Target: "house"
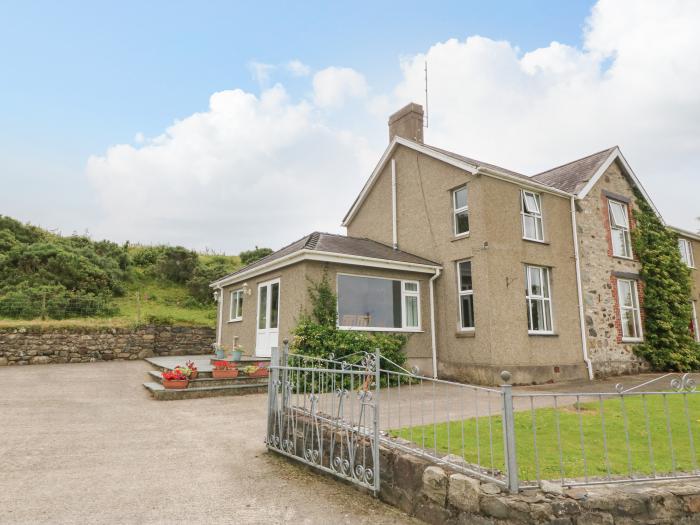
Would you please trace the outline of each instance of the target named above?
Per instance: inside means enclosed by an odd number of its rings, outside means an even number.
[[[645,365],[632,351],[643,339],[643,288],[631,242],[635,188],[653,207],[653,203],[617,146],[530,177],[423,143],[423,107],[411,103],[389,118],[390,143],[342,222],[348,236],[315,232],[212,284],[219,297],[217,340],[224,346],[239,344],[247,351],[265,357],[289,335],[301,310],[308,309],[307,279],[319,279],[326,270],[337,289],[339,329],[408,333],[407,358],[426,375],[480,383],[496,383],[503,368],[512,372],[515,383],[545,382],[637,371]],[[677,229],[680,252],[690,267],[700,258],[700,235]],[[695,306],[700,298],[700,273],[694,269],[692,299]],[[697,319],[692,328],[698,338]]]

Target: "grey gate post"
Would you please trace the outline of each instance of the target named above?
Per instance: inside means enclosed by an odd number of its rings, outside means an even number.
[[[519,484],[516,450],[516,443],[512,389],[512,385],[510,385],[511,375],[509,371],[501,371],[501,379],[505,382],[501,386],[503,397],[503,418],[502,416],[503,428],[504,450],[506,464],[508,488],[510,492],[518,492]]]
[[[380,411],[380,391],[381,369],[381,356],[379,346],[375,350],[375,390],[374,394],[375,398],[375,402],[373,428],[373,447],[374,485],[374,495],[378,497],[380,489],[380,459],[379,455],[380,429],[379,419]]]
[[[279,349],[276,347],[271,347],[271,357],[270,366],[271,372],[268,379],[268,407],[267,430],[266,442],[270,445],[270,440],[274,439],[273,433],[274,429],[273,421],[277,416],[276,412],[277,406],[277,386],[279,378]]]

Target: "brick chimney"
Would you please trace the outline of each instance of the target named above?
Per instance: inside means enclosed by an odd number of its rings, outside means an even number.
[[[423,144],[423,126],[424,110],[420,104],[410,103],[390,116],[388,121],[390,142],[397,136],[418,142]]]

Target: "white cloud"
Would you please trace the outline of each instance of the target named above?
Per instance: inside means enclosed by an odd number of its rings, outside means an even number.
[[[179,243],[198,248],[208,247],[236,251],[257,245],[279,247],[315,229],[339,230],[341,211],[352,202],[357,176],[366,174],[375,156],[364,141],[346,132],[328,127],[307,102],[292,103],[280,85],[263,92],[259,98],[240,90],[224,91],[211,96],[209,111],[194,114],[174,124],[161,135],[150,140],[144,146],[118,145],[110,148],[104,156],[93,156],[88,160],[87,174],[98,190],[107,218],[95,233],[120,240]]]
[[[700,44],[700,3],[692,1],[670,1],[602,0],[595,6],[585,28],[584,45],[581,49],[557,43],[524,53],[511,43],[474,36],[463,41],[451,40],[433,45],[427,52],[402,62],[403,79],[394,91],[395,108],[411,100],[423,101],[423,63],[427,57],[430,74],[430,129],[425,133],[427,142],[530,174],[618,144],[668,221],[688,228],[697,227],[693,217],[700,216],[698,160],[700,156],[700,64],[697,54]]]
[[[351,68],[329,67],[312,76],[309,100],[292,100],[281,85],[264,90],[259,97],[236,89],[212,94],[209,110],[178,121],[159,136],[131,145],[116,145],[89,160],[87,171],[97,190],[107,219],[95,233],[119,240],[178,243],[236,251],[258,244],[279,247],[314,229],[334,231],[386,144],[385,124],[388,113],[410,101],[423,102],[423,61],[428,58],[430,74],[430,127],[426,132],[426,142],[529,174],[538,172],[618,143],[667,220],[684,228],[697,228],[700,144],[700,63],[696,56],[700,45],[700,2],[686,1],[641,2],[634,0],[603,0],[594,7],[585,28],[582,48],[557,43],[524,52],[511,43],[478,36],[436,43],[425,52],[401,61],[401,80],[392,91],[372,94],[364,76]],[[273,65],[256,63],[252,68],[262,85],[268,84]],[[371,145],[361,137],[378,137]]]
[[[268,86],[270,81],[271,73],[275,70],[277,66],[271,64],[255,61],[251,61],[248,65],[250,71],[254,79],[255,79],[259,86],[263,87],[263,88]]]
[[[312,69],[309,66],[298,60],[291,60],[285,66],[288,71],[294,76],[301,77],[309,75]]]
[[[319,107],[325,108],[338,107],[342,106],[347,102],[352,99],[364,98],[368,92],[368,88],[367,83],[363,75],[350,68],[338,67],[329,67],[316,73],[313,78],[314,100]]]

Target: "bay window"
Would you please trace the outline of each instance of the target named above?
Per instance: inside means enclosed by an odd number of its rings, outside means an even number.
[[[626,258],[631,258],[632,256],[629,221],[627,205],[618,201],[608,200],[608,208],[610,224],[610,229],[612,245],[612,252],[614,256]]]
[[[523,235],[523,239],[538,241],[544,241],[541,201],[540,195],[531,191],[521,190],[521,208]]]
[[[338,323],[339,328],[346,329],[388,331],[419,331],[421,326],[420,319],[420,291],[419,282],[376,277],[342,274],[338,274],[337,281]]]
[[[552,307],[550,283],[550,268],[534,266],[526,266],[526,298],[528,321],[528,330],[530,334],[544,334],[553,333],[552,311]]]
[[[622,336],[622,341],[642,341],[642,330],[640,310],[637,287],[637,281],[626,279],[617,279],[617,287]]]

